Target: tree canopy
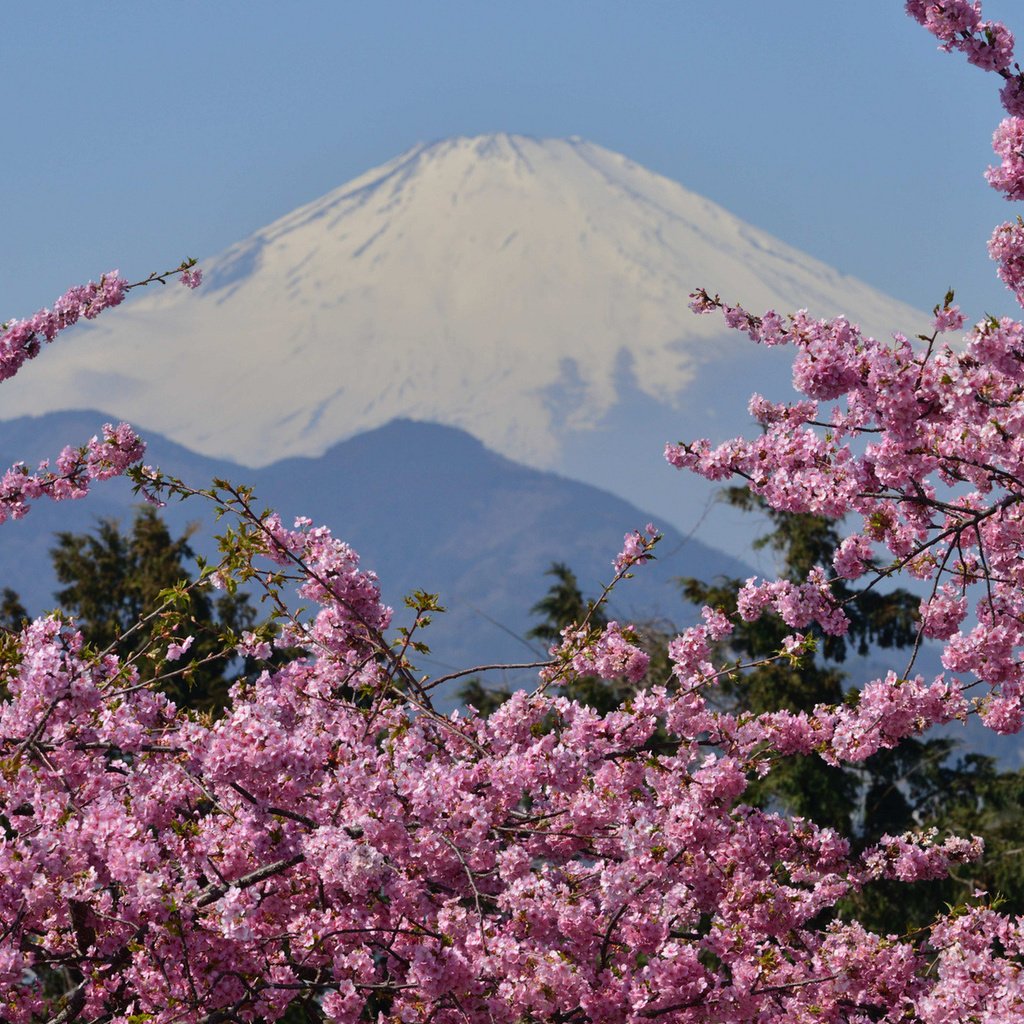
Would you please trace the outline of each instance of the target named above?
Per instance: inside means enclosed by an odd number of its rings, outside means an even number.
[[[253,628],[258,616],[245,592],[216,594],[209,581],[196,581],[196,555],[189,542],[195,527],[174,539],[161,515],[152,507],[141,506],[126,532],[116,519],[101,519],[92,533],[59,532],[50,555],[61,587],[55,595],[59,607],[74,619],[86,643],[98,651],[117,650],[121,658],[135,667],[142,682],[156,680],[158,687],[182,705],[211,711],[224,708],[231,683],[246,671],[246,664],[224,642]],[[169,675],[163,655],[169,642],[190,636],[194,638]],[[13,592],[8,592],[6,616],[12,622],[26,616]]]

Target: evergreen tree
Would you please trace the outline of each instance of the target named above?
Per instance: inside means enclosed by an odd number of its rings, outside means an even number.
[[[873,644],[887,649],[911,646],[917,635],[915,616],[919,600],[902,589],[888,594],[857,595],[840,580],[832,590],[851,620],[850,630],[845,637],[828,636],[815,628],[811,633],[821,658],[805,657],[798,662],[776,660],[722,679],[718,690],[733,709],[760,713],[782,709],[810,712],[818,704],[839,704],[843,699],[843,673],[838,667],[846,658],[851,645],[863,656]],[[859,772],[805,757],[791,757],[766,779],[753,782],[748,796],[758,803],[778,806],[848,834],[855,830],[858,806],[866,785]],[[768,518],[772,529],[754,543],[755,548],[767,548],[777,553],[779,577],[802,583],[814,566],[829,566],[841,539],[835,522],[822,516],[781,512],[771,509],[744,487],[725,488],[722,495],[728,503],[748,511],[761,510]],[[735,629],[719,654],[722,660],[748,663],[776,657],[791,629],[777,617],[767,615],[748,623],[737,615],[737,596],[744,582],[726,578],[711,584],[688,577],[680,581],[687,602],[719,608],[733,620]],[[894,800],[898,789],[889,794]]]
[[[29,620],[29,616],[16,591],[9,587],[4,587],[0,593],[0,633],[18,632]]]
[[[882,750],[858,765],[836,767],[806,756],[784,759],[765,780],[752,780],[744,799],[808,818],[846,834],[863,850],[883,837],[923,828],[986,837],[987,853],[983,864],[963,866],[952,878],[906,886],[895,882],[878,882],[843,902],[840,911],[883,933],[901,933],[924,925],[947,905],[965,901],[977,887],[1003,896],[1011,913],[1024,912],[1024,862],[1021,838],[1024,824],[1019,797],[1024,794],[1024,773],[999,773],[993,758],[971,754],[954,759],[955,743],[947,738],[904,740],[896,749]],[[811,711],[816,704],[835,704],[843,701],[845,673],[839,668],[852,651],[863,657],[873,647],[892,650],[911,648],[917,640],[919,599],[907,591],[856,591],[839,579],[831,589],[851,621],[848,634],[840,638],[813,631],[818,657],[806,656],[798,663],[776,660],[722,679],[719,689],[731,709],[761,712],[783,709]],[[724,490],[724,499],[736,507],[766,514],[772,529],[754,544],[777,553],[779,577],[801,583],[815,565],[829,567],[841,537],[834,519],[772,510],[745,488],[735,487]],[[680,581],[687,601],[719,608],[731,616],[735,627],[719,659],[752,662],[777,655],[791,629],[773,615],[746,623],[735,612],[741,580],[729,579],[710,584],[689,578]]]
[[[602,609],[595,606],[594,601],[585,599],[580,588],[576,574],[564,563],[556,562],[547,570],[546,575],[556,578],[546,595],[531,608],[531,614],[543,616],[542,621],[526,633],[528,638],[541,640],[548,646],[560,643],[563,628],[589,620],[590,627],[603,628],[608,621]]]
[[[131,657],[143,680],[153,679],[167,670],[161,658],[172,636],[194,635],[194,643],[175,666],[186,670],[159,684],[176,702],[205,711],[222,708],[239,664],[232,653],[224,654],[224,633],[236,636],[253,627],[257,616],[246,595],[237,593],[214,596],[209,583],[193,584],[195,554],[189,542],[192,530],[174,539],[162,517],[149,506],[138,510],[129,532],[123,531],[117,519],[100,519],[93,533],[58,532],[51,556],[59,582],[64,585],[55,595],[60,607],[75,617],[87,643],[102,651],[117,641],[121,657]],[[138,625],[147,611],[160,606],[165,612]],[[0,614],[8,615],[9,599]]]

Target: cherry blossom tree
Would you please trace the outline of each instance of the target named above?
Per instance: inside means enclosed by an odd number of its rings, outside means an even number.
[[[450,677],[424,678],[413,666],[436,597],[413,594],[401,627],[354,551],[320,525],[259,514],[252,492],[220,481],[200,491],[141,464],[142,441],[123,423],[34,471],[14,466],[0,488],[2,515],[24,516],[35,499],[81,497],[94,482],[127,470],[151,501],[179,495],[210,502],[231,524],[202,578],[230,590],[241,583],[262,586],[283,627],[231,638],[239,655],[265,660],[288,651],[284,662],[236,683],[227,712],[217,720],[181,709],[140,677],[136,653],[89,647],[71,620],[41,618],[3,641],[0,746],[0,1016],[14,1024],[269,1021],[300,1011],[312,1020],[586,1024],[724,1022],[1010,1021],[1024,1018],[1024,929],[980,894],[915,935],[879,935],[833,914],[836,902],[883,879],[930,879],[983,852],[974,837],[889,834],[857,855],[836,831],[748,806],[743,793],[787,754],[855,763],[930,727],[975,713],[994,731],[1017,732],[1024,721],[1024,562],[1024,326],[1009,319],[981,321],[960,345],[940,341],[965,322],[948,295],[924,341],[868,339],[849,321],[749,313],[700,291],[693,302],[762,344],[794,346],[794,383],[806,398],[785,406],[755,395],[750,408],[765,430],[756,440],[669,445],[668,461],[714,479],[741,478],[774,509],[846,517],[860,525],[805,580],[747,581],[737,605],[743,620],[774,612],[791,628],[775,658],[802,658],[810,625],[840,637],[850,619],[832,584],[841,579],[873,587],[904,574],[927,583],[919,635],[942,642],[944,674],[929,681],[907,666],[864,684],[856,701],[799,712],[722,712],[707,698],[737,666],[715,664],[712,652],[735,624],[715,608],[669,644],[671,675],[606,715],[549,693],[580,674],[641,679],[649,666],[630,626],[588,618],[563,631],[532,692],[518,692],[489,717],[436,711],[431,694]],[[983,20],[978,3],[909,1],[907,10],[948,48],[1001,77],[1008,118],[998,130],[992,184],[1012,198],[1024,195],[1024,85],[1006,28]],[[5,378],[78,317],[96,315],[134,287],[114,273],[0,333],[0,371]],[[991,249],[1009,288],[1024,296],[1024,228],[1012,222],[996,230]],[[174,631],[179,595],[170,592],[148,615],[164,618],[162,668],[169,677],[194,638]],[[615,586],[653,555],[654,529],[629,533],[609,575]],[[293,616],[285,594],[292,584],[315,613]],[[189,260],[178,269],[188,285],[199,281]]]

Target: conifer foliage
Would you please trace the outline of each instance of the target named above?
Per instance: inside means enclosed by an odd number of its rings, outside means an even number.
[[[240,592],[215,594],[209,581],[193,582],[195,554],[188,541],[194,529],[175,539],[156,509],[146,505],[136,512],[130,531],[124,533],[116,519],[101,520],[91,534],[59,533],[50,554],[61,589],[55,594],[59,607],[73,617],[86,643],[99,651],[116,648],[120,657],[134,664],[143,682],[160,677],[163,648],[176,636],[193,636],[193,641],[179,659],[181,669],[158,685],[181,705],[209,710],[224,708],[229,687],[243,665],[232,652],[225,655],[223,638],[227,633],[238,636],[255,626],[257,615],[246,594]]]

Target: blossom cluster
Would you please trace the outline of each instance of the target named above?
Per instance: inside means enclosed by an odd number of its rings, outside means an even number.
[[[1004,24],[983,20],[980,3],[967,0],[945,0],[938,2],[923,0],[907,0],[906,11],[940,40],[941,48],[948,52],[961,51],[971,64],[1000,75],[1005,81],[1000,93],[1001,102],[1009,115],[997,128],[993,140],[994,149],[1001,162],[999,166],[989,168],[986,177],[991,185],[1011,200],[1024,199],[1024,156],[1021,151],[1024,140],[1024,74],[1013,61],[1014,37]],[[989,255],[998,263],[998,275],[1024,306],[1024,237],[1019,220],[996,227],[989,243]]]
[[[1008,28],[1001,23],[983,20],[980,2],[972,0],[906,0],[906,11],[941,41],[941,48],[949,52],[956,50],[964,53],[970,63],[984,70],[1008,73],[1013,60],[1014,37]]]
[[[644,564],[653,558],[652,551],[661,535],[653,524],[648,523],[643,533],[638,530],[634,530],[624,535],[623,548],[613,561],[613,567],[617,573],[624,573],[631,567]]]
[[[92,282],[71,288],[57,299],[52,309],[45,307],[29,318],[7,321],[0,334],[0,381],[14,376],[25,362],[39,354],[43,341],[50,342],[63,330],[77,323],[80,318],[93,319],[106,309],[120,304],[125,296],[129,283],[115,270],[102,276],[99,283]]]
[[[392,614],[353,550],[304,518],[288,528],[274,515],[253,519],[247,558],[289,570],[304,598],[320,606],[309,625],[281,638],[292,648],[283,666],[237,683],[227,713],[217,721],[190,716],[140,683],[132,662],[88,651],[74,627],[50,617],[25,627],[5,665],[0,706],[0,997],[5,1020],[25,1024],[50,1012],[44,981],[54,971],[78,972],[61,1020],[144,1019],[160,1024],[217,1016],[274,1021],[303,993],[335,1021],[352,1023],[381,1012],[385,1021],[498,1024],[545,1018],[605,1024],[871,1019],[884,1007],[937,1024],[950,1005],[1013,1015],[1015,990],[982,988],[970,1000],[962,990],[963,962],[950,955],[931,973],[920,941],[875,937],[855,923],[818,925],[837,900],[880,877],[927,879],[980,852],[976,841],[889,836],[857,857],[835,832],[744,804],[748,779],[769,769],[772,755],[798,752],[854,761],[966,710],[954,684],[889,676],[866,686],[858,704],[804,714],[732,715],[715,710],[704,697],[716,645],[734,628],[723,612],[705,608],[702,623],[671,643],[674,685],[649,687],[606,717],[563,697],[518,693],[490,717],[438,714],[396,667],[385,636]],[[612,621],[602,630],[567,629],[552,667],[638,681],[650,666],[632,630]],[[749,615],[773,608],[796,621],[834,616],[822,569],[805,585],[748,588]],[[1016,946],[977,944],[974,967],[1005,978]],[[626,557],[633,565],[649,555],[654,533],[626,535]],[[250,630],[238,645],[243,653],[266,657],[270,645]],[[851,572],[870,561],[870,550],[850,547]],[[172,641],[166,660],[185,654],[191,637]],[[989,339],[989,363],[1006,358],[1006,346]]]
[[[687,628],[668,644],[668,654],[673,667],[673,673],[679,680],[687,683],[694,682],[713,681],[718,673],[712,661],[714,646],[733,632],[733,624],[723,613],[705,606],[702,610],[703,624]]]
[[[646,690],[608,717],[564,699],[518,693],[490,718],[410,714],[397,699],[366,707],[345,694],[337,658],[309,653],[238,687],[227,715],[214,723],[194,720],[148,689],[114,655],[92,660],[73,628],[49,618],[27,626],[5,681],[11,697],[0,704],[5,837],[0,844],[0,982],[5,1019],[21,1024],[46,1010],[39,971],[82,962],[94,965],[68,999],[83,1021],[120,1011],[162,1024],[210,1012],[276,1020],[299,990],[311,991],[335,1021],[354,1022],[384,997],[389,1021],[514,1021],[564,1016],[579,1007],[588,1022],[717,1021],[857,1018],[880,1000],[903,1007],[956,998],[945,975],[926,979],[923,954],[910,941],[880,941],[855,924],[816,927],[820,913],[873,877],[926,878],[978,853],[976,842],[887,837],[857,858],[835,832],[742,805],[748,769],[736,754],[707,752],[698,739],[712,719],[699,694]],[[981,954],[1001,970],[998,949]],[[717,635],[726,628],[712,617],[706,625]],[[659,754],[648,747],[659,729]]]
[[[785,410],[757,401],[765,432],[754,440],[735,439],[713,447],[708,440],[666,447],[669,462],[719,480],[737,473],[775,509],[855,517],[859,525],[836,551],[833,566],[836,575],[852,581],[875,571],[874,551],[888,549],[890,573],[897,568],[934,583],[934,591],[921,607],[924,634],[947,641],[946,668],[961,674],[972,674],[995,689],[985,700],[985,717],[1005,730],[1018,720],[1024,693],[1021,653],[1024,648],[1024,574],[1019,557],[1024,524],[1024,327],[1010,319],[981,321],[968,336],[966,347],[915,348],[902,336],[887,344],[865,336],[846,321],[815,321],[798,312],[782,331],[782,341],[796,347],[794,386],[808,396]],[[740,614],[750,619],[771,608],[796,630],[815,622],[827,632],[844,632],[844,613],[829,600],[829,579],[821,566],[802,585],[781,581],[747,585],[740,596]],[[978,625],[965,636],[959,632],[972,593]],[[759,341],[760,318],[745,314],[744,329]],[[717,299],[701,298],[714,309]]]
[[[177,268],[161,273],[154,273],[145,279],[130,284],[116,269],[102,275],[99,282],[91,282],[70,288],[55,301],[52,308],[43,308],[30,317],[23,319],[12,319],[0,325],[0,382],[13,377],[25,363],[39,355],[44,342],[52,342],[59,333],[84,319],[93,320],[105,310],[120,305],[129,291],[156,282],[163,283],[172,276],[179,275],[182,283],[193,289],[201,283],[202,273],[194,259],[186,259]]]
[[[382,632],[391,622],[392,609],[380,604],[380,590],[375,574],[359,569],[359,555],[348,545],[334,538],[328,528],[314,525],[306,516],[297,519],[292,530],[285,528],[277,514],[272,513],[261,521],[262,553],[279,565],[301,565],[305,575],[298,592],[300,597],[316,602],[322,606],[307,635],[308,641],[315,643],[323,651],[345,655],[351,661],[356,657],[353,650],[357,636],[362,640],[363,659],[366,652],[382,642]],[[295,638],[290,630],[287,639]]]
[[[639,637],[633,625],[623,626],[613,620],[600,629],[590,628],[586,623],[567,626],[561,630],[562,640],[550,648],[551,662],[541,670],[540,677],[545,685],[570,677],[593,675],[609,681],[624,679],[637,684],[645,677],[651,657],[638,645]]]
[[[115,427],[108,423],[102,427],[102,440],[95,435],[83,446],[76,448],[67,445],[55,460],[55,467],[51,469],[49,460],[43,460],[34,473],[21,461],[8,469],[0,479],[0,524],[9,518],[20,519],[28,513],[31,501],[45,495],[56,501],[82,498],[88,493],[92,482],[121,475],[131,466],[141,461],[145,451],[145,444],[128,424],[122,423]]]
[[[623,628],[615,621],[610,621],[593,642],[580,643],[580,634],[570,628],[563,632],[564,640],[573,652],[572,661],[573,670],[580,675],[593,673],[606,680],[625,679],[631,682],[638,682],[644,678],[649,664],[649,657],[636,643],[636,633],[632,627]]]
[[[817,566],[809,575],[806,583],[797,585],[788,580],[779,580],[757,584],[754,577],[749,578],[738,594],[737,605],[740,616],[747,621],[756,621],[767,610],[772,610],[790,627],[800,629],[815,623],[827,634],[842,636],[849,630],[849,618],[835,603],[823,568]]]

